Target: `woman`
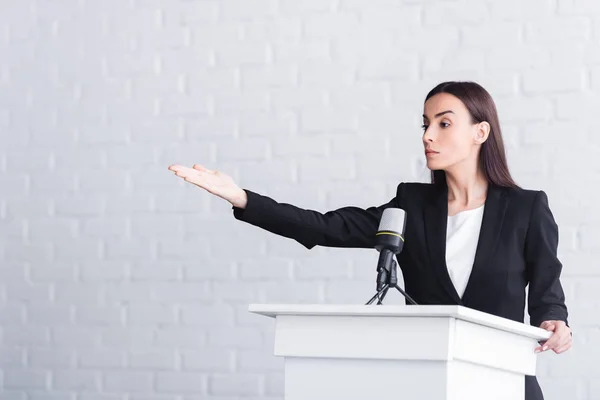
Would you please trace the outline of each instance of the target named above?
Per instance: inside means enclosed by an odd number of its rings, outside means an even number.
[[[230,202],[235,218],[297,241],[309,249],[315,246],[372,248],[383,210],[388,207],[399,207],[406,211],[405,241],[403,250],[397,257],[404,281],[405,291],[419,304],[457,304],[524,323],[525,291],[529,284],[528,309],[531,324],[553,332],[549,339],[536,348],[536,352],[552,350],[558,354],[570,349],[572,342],[564,293],[560,282],[561,264],[557,257],[558,229],[550,210],[545,192],[522,189],[515,184],[509,172],[496,107],[488,92],[475,82],[444,82],[432,89],[425,99],[423,121],[423,142],[427,166],[431,171],[432,183],[399,183],[395,198],[382,205],[364,209],[350,206],[323,213],[277,202],[269,197],[239,187],[225,174],[196,165],[191,168],[175,165],[168,167],[177,175]],[[527,376],[525,382],[526,400],[542,400],[543,396],[535,376]]]

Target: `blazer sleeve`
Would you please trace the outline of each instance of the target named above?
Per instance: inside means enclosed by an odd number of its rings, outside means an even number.
[[[525,253],[527,266],[527,277],[529,282],[528,305],[528,310],[530,317],[530,324],[539,327],[542,322],[548,320],[562,320],[568,324],[568,314],[565,302],[565,297],[560,280],[562,265],[557,256],[558,236],[558,228],[548,204],[548,197],[544,191],[538,191],[534,199],[526,239],[526,249]]]
[[[310,249],[318,245],[326,247],[355,248],[373,248],[375,244],[375,237],[384,208],[399,207],[398,196],[403,185],[401,182],[398,186],[396,196],[387,202],[381,205],[364,208],[353,206],[347,206],[323,213],[313,210],[301,208],[291,204],[278,202],[271,198],[246,189],[248,200],[245,208],[232,207],[234,217],[239,220],[261,228],[275,234],[295,240],[307,248]]]

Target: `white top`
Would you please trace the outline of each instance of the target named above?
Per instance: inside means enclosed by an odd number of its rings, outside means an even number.
[[[476,209],[466,210],[458,213],[452,216],[448,216],[446,242],[446,261],[448,272],[458,294],[462,298],[465,289],[472,270],[483,216],[484,204]]]

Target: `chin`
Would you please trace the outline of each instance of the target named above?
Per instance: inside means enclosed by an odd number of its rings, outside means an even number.
[[[428,160],[426,164],[428,169],[432,171],[445,169],[446,165],[445,163],[442,163],[431,160]]]

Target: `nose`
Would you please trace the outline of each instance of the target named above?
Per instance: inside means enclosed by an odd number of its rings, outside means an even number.
[[[422,139],[425,144],[434,142],[433,141],[433,137],[432,130],[428,128],[423,133]]]

